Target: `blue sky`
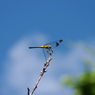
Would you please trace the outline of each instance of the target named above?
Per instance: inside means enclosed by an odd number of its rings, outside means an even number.
[[[58,47],[58,50],[56,49],[54,62],[56,62],[56,59],[59,58],[66,63],[68,62],[66,66],[68,69],[69,62],[68,59],[75,55],[78,54],[83,57],[84,52],[84,47],[81,43],[80,47],[81,46],[80,48],[76,45],[74,49],[71,50],[66,46],[68,41],[70,41],[75,42],[79,44],[80,41],[86,44],[93,46],[95,46],[94,42],[95,38],[95,1],[93,0],[42,0],[27,0],[29,1],[23,0],[15,0],[17,1],[9,0],[2,0],[4,1],[0,1],[0,41],[1,45],[0,50],[0,73],[2,85],[3,84],[7,86],[2,88],[4,89],[11,88],[7,90],[10,94],[12,86],[15,89],[19,87],[14,84],[16,83],[14,81],[12,85],[8,85],[9,81],[6,81],[6,76],[13,75],[5,72],[12,72],[12,70],[10,70],[11,66],[15,67],[14,63],[15,64],[20,63],[21,60],[19,58],[23,59],[24,58],[26,57],[25,61],[26,60],[28,60],[27,56],[26,55],[29,57],[29,64],[32,61],[30,56],[33,56],[26,49],[29,45],[40,45],[50,41],[54,41],[59,39],[63,39],[64,41],[62,44],[62,46]],[[39,54],[39,53],[36,52],[40,50],[33,50],[35,51],[31,51],[35,56],[33,62],[37,62],[34,60],[38,59],[41,63],[43,60],[41,56],[41,60]],[[62,73],[74,71],[73,66],[71,69],[69,66],[69,69],[60,71],[58,72],[57,77],[60,77]],[[47,79],[49,75],[50,81],[53,74],[48,73],[46,77]],[[51,79],[55,79],[55,80],[54,84],[58,83],[57,80],[56,76]],[[76,61],[74,58],[73,61],[75,62],[79,62],[80,58],[79,60],[77,56]],[[58,55],[58,54],[64,57],[65,58],[58,57]],[[15,59],[20,60],[16,63]],[[11,95],[7,93],[2,95]],[[61,69],[56,68],[58,65],[54,67],[59,70]],[[25,70],[26,70],[30,68],[28,66]],[[26,87],[29,83],[26,83],[25,86]],[[34,78],[34,82],[36,79],[38,78]],[[23,50],[21,49],[22,47],[23,45]],[[20,55],[20,56],[18,59],[18,55]],[[76,67],[74,63],[73,65],[75,67]],[[33,69],[34,67],[36,65],[33,65]],[[72,71],[67,71],[70,69]],[[22,89],[26,89],[24,88],[22,87]],[[60,93],[64,93],[62,92],[60,91]],[[18,66],[19,68],[19,65],[15,65]],[[45,80],[43,79],[44,80],[40,82],[42,82]],[[23,55],[23,58],[21,56]],[[15,75],[15,73],[12,74]],[[11,80],[10,77],[9,80]],[[32,87],[31,84],[30,87]],[[78,52],[81,51],[83,52]],[[70,95],[72,94],[67,94]]]

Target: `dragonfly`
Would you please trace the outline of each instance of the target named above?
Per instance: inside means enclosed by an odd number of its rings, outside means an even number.
[[[58,47],[63,40],[61,40],[63,39],[59,40],[49,43],[46,44],[41,46],[29,47],[29,49],[40,48],[42,48],[44,53],[45,59],[47,59],[46,56],[45,51],[49,54],[52,49],[53,51],[53,48]]]

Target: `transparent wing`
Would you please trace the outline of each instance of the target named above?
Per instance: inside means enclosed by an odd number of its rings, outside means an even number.
[[[48,49],[44,48],[43,47],[43,51],[44,55],[46,61],[50,55],[50,51],[54,48],[58,46],[59,46],[59,44],[64,40],[59,40],[49,43],[45,44],[50,46],[52,47]]]
[[[43,48],[43,53],[45,58],[45,62],[47,60],[50,55],[50,50],[48,49]]]
[[[53,48],[58,47],[56,46],[60,46],[58,45],[64,40],[59,40],[49,43],[45,44],[48,45],[49,45]]]

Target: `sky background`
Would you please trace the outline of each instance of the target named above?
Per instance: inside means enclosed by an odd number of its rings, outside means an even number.
[[[95,0],[26,0],[15,0],[17,1],[11,0],[1,0],[0,3],[0,44],[1,42],[0,51],[0,85],[0,94],[3,95],[16,95],[26,95],[27,93],[27,87],[32,88],[36,81],[43,66],[44,61],[45,63],[44,57],[42,53],[42,50],[38,49],[34,50],[28,50],[28,46],[42,45],[49,42],[55,41],[59,39],[63,39],[64,40],[58,48],[56,48],[53,54],[53,61],[52,59],[51,64],[48,68],[48,71],[43,78],[34,94],[35,95],[60,95],[64,94],[67,95],[72,95],[73,90],[68,88],[62,87],[60,86],[61,76],[67,74],[72,74],[76,76],[83,71],[83,67],[82,62],[83,58],[89,58],[90,62],[94,60],[93,56],[86,51],[90,47],[94,49],[95,47]],[[73,42],[73,47],[72,45]]]

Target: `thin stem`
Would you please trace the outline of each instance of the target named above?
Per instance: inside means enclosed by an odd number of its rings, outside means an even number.
[[[36,85],[35,83],[34,87],[30,93],[30,89],[28,88],[27,87],[28,91],[28,95],[33,95],[33,94],[37,87],[41,79],[46,71],[46,69],[50,64],[51,59],[52,61],[52,55],[53,51],[52,49],[49,53],[50,55],[48,59],[47,59],[45,64],[44,62],[44,67],[43,68],[37,81],[36,80]]]

